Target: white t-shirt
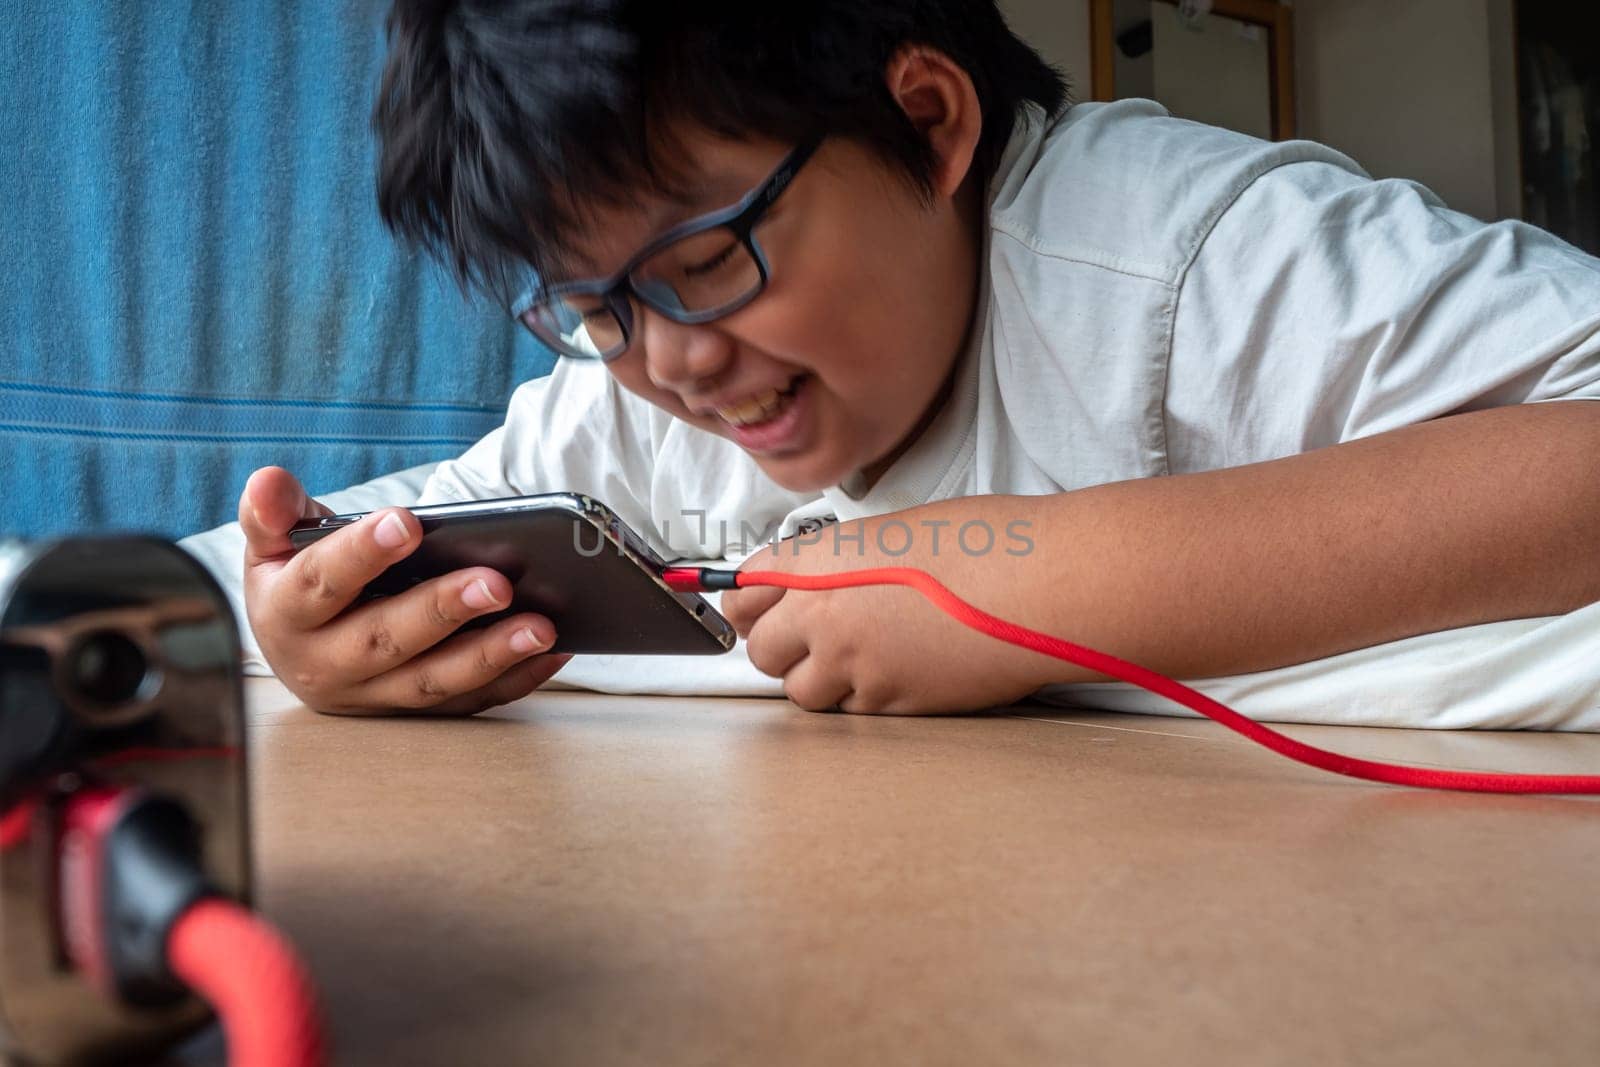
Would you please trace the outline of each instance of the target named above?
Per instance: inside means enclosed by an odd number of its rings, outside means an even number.
[[[1032,107],[1021,117],[990,185],[979,315],[949,400],[920,438],[868,492],[845,485],[813,495],[782,491],[733,443],[679,422],[618,386],[602,365],[567,362],[515,392],[504,425],[430,477],[418,503],[576,489],[604,500],[671,558],[736,559],[811,517],[850,519],[978,493],[1037,494],[1272,459],[1473,408],[1569,397],[1600,398],[1600,263],[1541,230],[1515,221],[1488,225],[1448,209],[1424,187],[1404,180],[1373,181],[1349,158],[1311,141],[1272,143],[1171,117],[1152,101],[1078,104],[1053,124]],[[1404,726],[1600,729],[1600,603],[1562,617],[1506,621],[1425,635],[1272,671],[1191,683],[1256,719]],[[578,657],[559,676],[564,683],[615,692],[782,693],[739,654],[720,658]],[[1088,708],[1175,713],[1172,703],[1121,682],[1054,686],[1040,696]]]

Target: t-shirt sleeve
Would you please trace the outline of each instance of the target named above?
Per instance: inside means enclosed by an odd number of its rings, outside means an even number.
[[[1244,189],[1205,236],[1180,283],[1174,315],[1166,394],[1169,459],[1173,473],[1254,462],[1379,433],[1439,416],[1487,407],[1565,398],[1600,398],[1600,261],[1536,227],[1512,220],[1489,224],[1448,208],[1424,186],[1403,179],[1374,180],[1330,163],[1298,161],[1269,170]]]
[[[650,537],[649,506],[656,443],[663,430],[643,400],[624,393],[604,367],[561,361],[551,375],[522,384],[512,396],[505,421],[457,458],[394,474],[318,498],[339,513],[396,505],[412,506],[551,492],[580,492],[604,501],[633,528]],[[247,674],[271,673],[250,630],[244,606],[241,568],[244,540],[237,522],[187,539],[183,545],[216,575],[237,612]]]

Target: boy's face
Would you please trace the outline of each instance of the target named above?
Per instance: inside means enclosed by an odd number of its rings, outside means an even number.
[[[804,491],[835,485],[861,468],[874,475],[911,439],[938,400],[968,331],[976,294],[979,244],[971,182],[957,195],[926,203],[900,174],[853,141],[826,139],[754,231],[772,269],[768,286],[750,304],[710,324],[681,326],[636,302],[632,345],[607,365],[622,385],[684,421],[738,443],[781,486]],[[605,277],[671,225],[734,203],[770,174],[794,145],[726,140],[705,133],[684,137],[699,192],[692,204],[645,197],[635,206],[597,211],[592,235],[566,251],[573,276]]]

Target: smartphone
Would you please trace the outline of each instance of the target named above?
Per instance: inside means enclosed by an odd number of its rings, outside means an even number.
[[[732,649],[736,636],[732,627],[702,596],[671,590],[660,578],[665,562],[603,503],[581,494],[557,493],[410,508],[424,529],[421,543],[409,557],[393,565],[364,589],[362,600],[394,595],[428,579],[470,566],[487,566],[504,575],[513,585],[513,602],[507,609],[471,620],[463,628],[484,626],[515,613],[534,612],[550,618],[558,634],[552,653],[718,654]],[[303,521],[288,534],[297,551],[365,516],[364,512]]]

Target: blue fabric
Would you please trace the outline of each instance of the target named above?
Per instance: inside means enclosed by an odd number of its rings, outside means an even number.
[[[274,462],[297,472],[313,491],[326,491],[460,451],[498,423],[515,384],[549,371],[552,357],[495,307],[464,298],[440,268],[398,247],[377,220],[373,194],[374,146],[368,123],[383,55],[382,0],[354,0],[224,4],[167,0],[65,0],[9,5],[0,27],[0,193],[9,209],[0,220],[0,533],[35,537],[102,528],[139,529],[177,536],[232,519],[239,490],[252,468]]]

